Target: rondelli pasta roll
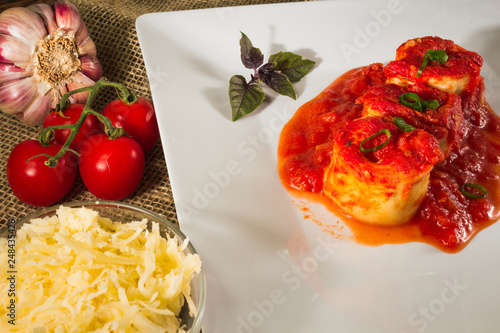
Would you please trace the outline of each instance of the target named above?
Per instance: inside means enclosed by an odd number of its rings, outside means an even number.
[[[435,37],[422,37],[408,40],[397,49],[395,60],[385,66],[384,71],[388,82],[404,86],[419,83],[444,91],[454,93],[461,96],[464,103],[468,103],[471,99],[483,99],[481,87],[482,81],[480,73],[483,62],[482,57],[473,51],[469,51],[457,45],[453,41]]]
[[[418,208],[426,193],[429,180],[429,175],[434,165],[445,158],[436,138],[424,130],[416,129],[405,132],[395,124],[392,117],[365,117],[352,121],[336,135],[333,141],[333,152],[331,164],[325,170],[323,193],[350,215],[356,219],[364,222],[385,225],[394,225],[407,222]]]
[[[457,94],[440,91],[436,89],[429,88],[420,83],[404,87],[392,84],[378,85],[371,88],[363,95],[356,100],[356,103],[363,105],[362,117],[387,115],[404,119],[409,124],[416,128],[421,128],[432,134],[439,142],[446,158],[448,156],[452,146],[459,143],[464,133],[461,124],[463,117],[460,97]]]
[[[413,38],[400,45],[394,60],[385,65],[378,63],[349,70],[337,78],[315,98],[300,107],[283,129],[278,148],[278,171],[284,186],[295,195],[307,194],[306,199],[318,199],[335,213],[342,213],[345,225],[351,229],[353,239],[366,244],[387,244],[396,242],[423,241],[447,252],[459,252],[475,234],[500,218],[500,169],[499,165],[500,147],[500,119],[484,99],[485,80],[479,75],[483,60],[477,53],[465,49],[448,40],[437,37]],[[385,226],[402,225],[408,222],[406,226],[389,229]],[[326,225],[328,231],[334,226]]]

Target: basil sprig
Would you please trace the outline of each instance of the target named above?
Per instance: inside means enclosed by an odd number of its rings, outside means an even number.
[[[448,56],[445,50],[437,50],[429,49],[425,54],[424,59],[421,66],[417,71],[417,77],[421,76],[429,61],[435,61],[439,63],[440,64],[445,64],[448,60]]]
[[[400,103],[404,105],[412,108],[417,111],[422,113],[423,112],[428,108],[430,108],[435,109],[439,107],[439,101],[435,99],[433,100],[421,100],[419,96],[415,93],[403,93],[400,97]]]
[[[314,66],[316,62],[302,58],[302,56],[289,52],[279,52],[270,56],[268,62],[264,64],[264,56],[260,50],[253,46],[249,38],[243,33],[241,33],[240,45],[241,57],[242,62],[245,67],[254,71],[249,82],[241,75],[236,75],[232,76],[229,82],[229,96],[232,113],[232,120],[235,121],[257,109],[265,99],[265,92],[261,85],[262,82],[279,94],[296,99],[296,94],[292,84],[303,78]]]

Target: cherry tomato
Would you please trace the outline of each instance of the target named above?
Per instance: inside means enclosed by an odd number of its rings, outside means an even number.
[[[112,123],[115,127],[123,128],[125,132],[140,144],[145,154],[152,150],[159,138],[159,131],[155,111],[153,106],[150,101],[140,96],[137,101],[128,105],[120,99],[115,100],[111,102],[103,109],[102,114],[110,119]]]
[[[42,126],[45,128],[49,126],[74,124],[79,120],[84,106],[83,104],[72,104],[64,110],[62,116],[60,113],[54,112],[47,115]],[[71,143],[70,148],[74,150],[79,151],[84,140],[88,137],[95,134],[102,133],[99,120],[95,115],[89,114],[86,118],[80,129]],[[54,131],[55,136],[53,141],[63,146],[70,134],[70,129],[59,129]]]
[[[115,139],[109,139],[106,134],[98,134],[88,138],[83,142],[78,162],[81,177],[86,187],[92,194],[101,199],[108,200],[120,200],[130,195],[137,187],[142,177],[145,165],[145,160],[144,153],[140,145],[134,140],[126,136],[122,136]]]
[[[68,152],[59,160],[57,166],[53,168],[43,164],[49,158],[45,156],[36,156],[42,154],[47,154],[53,156],[57,154],[62,146],[58,144],[54,144],[46,147],[42,146],[37,140],[28,140],[20,143],[15,146],[10,155],[7,162],[7,178],[10,186],[14,194],[24,203],[35,206],[46,206],[54,204],[63,198],[70,190],[73,184],[77,174],[77,166],[71,158],[72,153]]]

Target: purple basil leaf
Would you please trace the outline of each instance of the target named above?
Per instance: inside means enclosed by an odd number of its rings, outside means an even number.
[[[302,59],[302,56],[295,54],[291,52],[280,52],[270,56],[269,61],[271,63],[276,63],[274,70],[279,71],[287,76],[289,80],[293,83],[297,82],[305,76],[314,66],[316,62],[306,59]]]
[[[266,75],[274,71],[275,63],[267,63],[263,65],[258,69],[258,73],[260,79],[261,78]]]
[[[263,77],[260,77],[263,82],[276,92],[282,95],[290,97],[293,99],[296,99],[296,94],[294,89],[290,81],[286,75],[279,72],[275,72],[273,71]]]
[[[258,48],[254,48],[249,38],[243,33],[241,33],[240,46],[241,54],[241,58],[243,65],[247,68],[252,69],[256,69],[263,64],[264,56]]]
[[[240,75],[235,75],[230,79],[229,86],[229,96],[232,113],[232,121],[235,121],[244,116],[252,112],[261,105],[265,97],[264,91],[258,83],[252,82],[248,83],[244,77]]]

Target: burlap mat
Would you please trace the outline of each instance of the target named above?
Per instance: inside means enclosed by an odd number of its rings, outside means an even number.
[[[123,83],[140,95],[151,99],[148,80],[135,28],[135,22],[137,17],[145,13],[187,10],[242,5],[291,2],[284,0],[248,0],[244,1],[234,0],[217,1],[199,0],[69,0],[76,5],[97,47],[98,57],[102,64],[104,76],[113,81]],[[36,139],[39,128],[28,127],[20,123],[17,118],[0,112],[0,227],[4,226],[10,218],[20,218],[37,210],[38,208],[27,205],[18,200],[11,191],[6,176],[6,165],[9,154],[16,144],[27,139]],[[172,222],[178,223],[165,159],[160,141],[147,158],[143,180],[134,194],[122,201],[143,207],[164,215]],[[77,179],[75,186],[62,202],[88,200],[95,200],[94,196],[86,190],[81,180]],[[110,89],[101,92],[96,108],[97,110],[116,97],[114,90]],[[9,1],[1,0],[0,10],[17,6],[25,6],[38,2],[29,0]]]

